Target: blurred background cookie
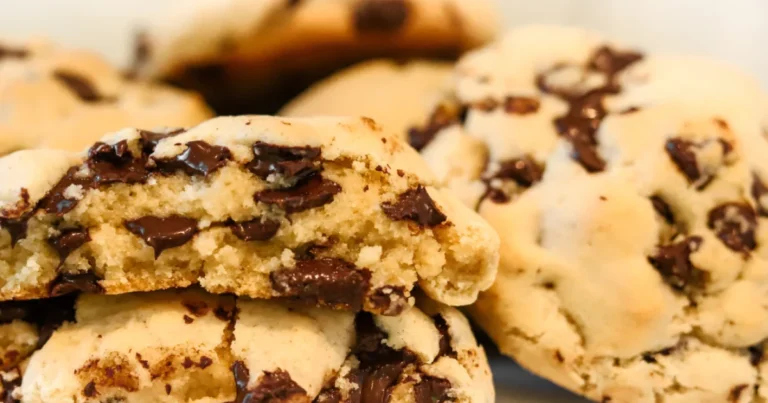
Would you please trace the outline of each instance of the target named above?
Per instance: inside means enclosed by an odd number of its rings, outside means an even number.
[[[359,64],[341,71],[311,87],[284,107],[278,114],[288,116],[339,116],[343,115],[372,117],[390,131],[403,134],[411,127],[420,123],[425,119],[427,112],[442,95],[440,90],[450,85],[449,79],[453,69],[453,63],[421,60],[402,62],[384,59]]]
[[[198,95],[161,85],[140,83],[125,79],[119,71],[108,64],[98,55],[84,51],[61,49],[45,41],[33,41],[26,43],[0,42],[0,155],[21,149],[38,148],[53,148],[80,151],[108,132],[127,127],[159,128],[168,126],[187,127],[209,118],[211,113]]]

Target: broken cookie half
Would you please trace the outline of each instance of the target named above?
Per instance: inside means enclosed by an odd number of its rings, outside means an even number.
[[[113,294],[200,285],[208,291],[260,298],[288,298],[339,309],[395,315],[412,305],[411,291],[417,284],[432,298],[448,305],[472,304],[480,291],[489,287],[495,276],[499,245],[496,233],[478,216],[437,185],[431,173],[417,153],[368,118],[327,118],[299,119],[247,116],[215,118],[194,128],[154,132],[126,129],[105,137],[81,155],[49,150],[21,151],[0,159],[0,288],[0,299],[30,299],[61,295],[76,291]]]

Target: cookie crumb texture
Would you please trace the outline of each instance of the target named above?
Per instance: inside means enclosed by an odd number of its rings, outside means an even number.
[[[113,296],[83,295],[77,300],[75,321],[66,323],[53,333],[49,341],[33,355],[19,377],[13,394],[20,402],[267,402],[457,402],[490,403],[494,402],[494,391],[484,350],[475,341],[466,319],[455,309],[429,302],[419,308],[410,308],[398,317],[384,317],[363,313],[354,313],[268,301],[214,295],[193,289]]]
[[[0,152],[0,156],[17,150],[35,148],[49,148],[81,151],[106,133],[126,127],[140,127],[191,126],[206,120],[212,115],[199,96],[161,85],[141,83],[126,79],[118,70],[109,65],[97,55],[83,51],[60,49],[47,42],[38,41],[21,44],[0,43]]]
[[[432,175],[419,156],[399,140],[386,134],[372,119],[286,119],[266,117],[217,118],[191,129],[154,132],[126,129],[95,143],[83,158],[49,150],[18,152],[0,160],[0,173],[9,178],[0,189],[0,299],[26,299],[62,295],[75,291],[112,294],[199,285],[210,291],[259,298],[288,298],[333,308],[393,315],[401,312],[414,302],[410,292],[417,283],[430,297],[450,305],[472,304],[480,290],[488,288],[494,278],[498,259],[498,236],[481,218],[433,183]]]
[[[442,101],[427,123],[410,131],[411,140],[435,170],[439,181],[455,190],[498,230],[503,242],[499,279],[472,309],[472,313],[503,350],[531,370],[591,399],[604,402],[764,402],[768,396],[761,350],[768,333],[768,227],[766,203],[768,176],[768,98],[753,79],[716,62],[691,57],[657,56],[636,52],[579,29],[534,26],[515,30],[495,44],[465,57],[457,66],[454,94]]]

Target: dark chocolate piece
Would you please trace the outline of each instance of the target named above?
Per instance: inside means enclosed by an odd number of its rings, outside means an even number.
[[[711,210],[708,215],[708,227],[716,232],[719,239],[729,248],[735,251],[744,253],[746,255],[757,247],[755,233],[757,226],[757,217],[755,212],[749,204],[745,203],[725,203]]]
[[[695,182],[700,179],[701,175],[696,158],[696,155],[694,151],[695,145],[693,142],[678,138],[674,138],[667,141],[665,148],[667,153],[675,164],[690,182]]]
[[[48,243],[58,254],[60,258],[60,264],[63,264],[67,257],[78,248],[91,240],[87,229],[77,228],[69,229],[62,230],[60,234],[48,239]]]
[[[455,358],[457,355],[452,346],[452,338],[450,334],[450,330],[445,318],[439,314],[432,317],[436,327],[441,335],[439,344],[440,348],[439,357],[446,356]]]
[[[94,294],[100,294],[104,292],[103,287],[98,283],[101,279],[91,272],[86,272],[78,274],[61,273],[53,280],[49,286],[49,295],[54,297],[77,292],[84,292]]]
[[[127,141],[123,140],[111,146],[101,142],[97,142],[89,151],[89,157],[87,164],[91,171],[92,182],[89,187],[96,187],[103,185],[114,183],[142,183],[148,178],[149,173],[145,167],[146,161],[143,157],[135,158],[129,149]]]
[[[435,204],[423,186],[418,186],[417,188],[408,190],[399,196],[396,202],[383,202],[380,206],[387,216],[394,220],[410,220],[415,222],[422,226],[429,227],[433,227],[441,224],[445,222],[447,218]]]
[[[358,311],[362,309],[365,296],[370,286],[370,271],[363,269],[359,269],[352,264],[340,259],[328,258],[321,258],[310,260],[298,260],[294,268],[290,269],[286,268],[271,273],[270,277],[273,289],[281,296],[293,298],[314,305],[328,306],[333,308],[354,311]]]
[[[194,237],[198,231],[197,224],[197,220],[176,215],[168,217],[161,217],[147,216],[134,220],[125,222],[125,227],[134,234],[140,237],[155,250],[155,258],[159,257],[162,252],[168,249],[178,247],[183,245]]]
[[[95,383],[94,381],[89,381],[91,382],[87,383],[83,390],[83,395],[86,397],[91,398],[96,396],[99,394],[96,388]]]
[[[229,224],[229,226],[234,235],[240,239],[246,241],[266,241],[274,237],[280,228],[280,221],[267,218],[256,218],[247,222],[233,223]]]
[[[491,177],[498,179],[507,179],[514,180],[519,186],[529,187],[538,182],[542,179],[544,171],[543,166],[527,155],[523,157],[500,162],[499,170]]]
[[[173,173],[179,170],[189,175],[198,175],[207,176],[224,166],[232,158],[230,150],[225,147],[212,145],[202,141],[193,141],[186,144],[187,147],[185,151],[174,157],[166,159],[156,159],[159,170],[166,173]]]
[[[426,376],[422,375],[421,381],[414,386],[415,400],[416,403],[442,403],[451,402],[455,400],[449,395],[449,392],[452,387],[451,383],[447,380],[430,376]]]
[[[654,209],[667,223],[671,225],[674,224],[674,216],[672,211],[669,205],[659,196],[653,196],[650,198]]]
[[[205,301],[199,300],[183,300],[182,305],[193,315],[199,317],[205,316],[210,310],[210,308]]]
[[[320,174],[316,174],[288,189],[274,189],[264,190],[256,193],[254,197],[255,201],[264,203],[277,205],[288,214],[299,212],[314,208],[319,207],[332,202],[336,194],[340,193],[342,189],[336,182],[323,178]]]
[[[750,363],[754,366],[758,366],[761,362],[764,354],[763,345],[759,344],[749,347],[747,351],[749,352]]]
[[[255,403],[259,402],[268,403],[290,402],[303,400],[301,398],[307,396],[306,391],[293,381],[288,373],[282,369],[278,369],[273,372],[266,372],[262,375],[258,385],[252,389],[248,388],[250,377],[250,373],[243,361],[235,361],[232,367],[235,380],[237,394],[234,403]]]
[[[21,387],[23,379],[23,374],[19,368],[15,368],[14,371],[16,371],[16,376],[11,378],[4,376],[0,377],[0,384],[2,384],[2,393],[0,393],[0,399],[4,403],[20,403],[21,401],[13,397],[15,389]],[[10,378],[12,379],[5,379]]]
[[[409,143],[413,148],[420,151],[429,144],[440,131],[455,124],[462,124],[466,119],[468,108],[457,104],[451,104],[441,103],[431,114],[427,123],[424,127],[415,127],[410,129],[408,133]]]
[[[504,105],[504,109],[507,113],[519,115],[526,115],[534,113],[538,111],[540,107],[540,101],[534,98],[514,96],[508,96],[505,100]]]
[[[143,130],[140,130],[139,133],[141,139],[142,147],[143,152],[148,155],[153,153],[157,145],[161,140],[175,136],[185,132],[185,129],[180,128],[166,133],[160,133]]]
[[[53,76],[60,81],[79,97],[82,101],[90,103],[99,102],[114,102],[116,98],[111,98],[103,97],[94,86],[90,80],[80,74],[69,71],[58,69],[53,72]]]
[[[765,205],[768,201],[768,186],[761,180],[757,174],[753,174],[753,183],[751,189],[751,193],[753,197],[758,208],[758,213],[762,216],[768,217],[768,209]],[[763,203],[760,201],[763,200]]]
[[[703,241],[701,237],[695,236],[690,236],[677,243],[658,247],[655,255],[649,257],[649,261],[659,272],[662,276],[664,280],[674,288],[680,290],[684,290],[689,286],[698,287],[704,284],[707,279],[707,273],[698,269],[691,263],[690,258],[691,253],[696,252],[700,247]]]
[[[381,315],[393,316],[398,315],[406,310],[410,305],[405,287],[399,286],[385,286],[377,289],[372,292],[368,299],[370,305],[374,311]]]
[[[253,145],[254,159],[247,166],[250,172],[264,179],[273,174],[292,179],[301,180],[319,172],[320,168],[320,160],[321,152],[320,148],[312,147],[287,147],[272,145],[258,141]]]
[[[68,199],[64,194],[67,188],[71,186],[79,186],[84,189],[88,189],[92,186],[92,182],[90,176],[82,176],[78,175],[79,167],[76,166],[69,169],[63,178],[52,188],[37,206],[49,214],[63,215],[74,209],[79,201],[78,199]]]
[[[353,15],[353,23],[357,32],[364,33],[390,33],[400,30],[406,23],[410,13],[410,3],[406,0],[358,0]]]

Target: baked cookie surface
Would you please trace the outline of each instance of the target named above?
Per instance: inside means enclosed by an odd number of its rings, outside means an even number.
[[[494,391],[484,350],[476,342],[465,317],[453,308],[426,301],[395,318],[294,305],[288,303],[212,295],[199,290],[187,289],[113,296],[83,295],[78,298],[73,319],[56,330],[44,346],[33,354],[11,394],[22,402],[96,402],[111,401],[140,402],[240,402],[263,401],[302,402],[424,402],[445,401],[489,403],[494,402]]]
[[[643,54],[609,42],[595,34],[578,29],[534,26],[515,30],[495,44],[466,56],[456,67],[454,90],[433,112],[428,122],[410,131],[411,144],[420,149],[442,183],[450,187],[487,220],[501,235],[501,262],[497,281],[471,309],[471,313],[505,353],[532,371],[596,401],[663,402],[756,402],[765,399],[763,344],[768,335],[768,228],[766,199],[768,174],[768,99],[753,79],[725,65],[699,58]]]
[[[498,24],[492,3],[488,0],[467,1],[457,0],[270,0],[256,2],[240,0],[227,0],[214,2],[180,2],[176,7],[164,7],[162,12],[144,21],[143,32],[137,39],[135,71],[141,76],[168,79],[182,86],[199,90],[220,114],[272,113],[314,82],[356,62],[382,57],[454,59],[467,50],[485,43],[495,35]]]
[[[0,43],[0,156],[16,150],[34,148],[50,148],[80,151],[108,132],[133,126],[151,129],[169,126],[184,127],[198,124],[212,115],[199,96],[160,85],[140,83],[125,79],[118,70],[110,66],[98,56],[90,52],[60,49],[47,42],[39,41],[23,44]]]
[[[439,98],[440,89],[448,86],[453,65],[446,62],[418,61],[400,62],[382,59],[359,64],[344,70],[314,85],[283,108],[279,114],[285,116],[367,116],[373,118],[389,130],[398,133],[406,133],[410,127],[423,122],[426,112]]]
[[[397,314],[412,303],[411,291],[417,284],[432,298],[450,305],[468,305],[493,282],[498,260],[498,237],[489,225],[445,190],[434,186],[432,174],[417,153],[368,118],[284,118],[245,116],[216,118],[188,130],[157,132],[126,129],[103,138],[84,155],[52,150],[23,150],[0,159],[0,174],[9,179],[0,185],[0,299],[31,299],[65,294],[76,290],[110,294],[184,287],[197,283],[213,293],[233,293],[258,298],[286,297],[352,311],[363,309],[380,314]]]

